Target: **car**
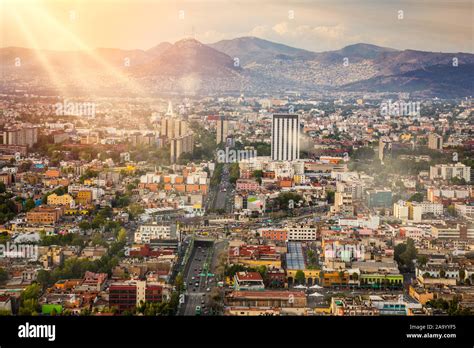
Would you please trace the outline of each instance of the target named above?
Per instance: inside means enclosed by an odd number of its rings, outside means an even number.
[[[206,290],[207,292],[211,292],[209,291],[212,289],[208,288]]]
[[[199,287],[199,283],[197,281],[195,284],[196,287]]]
[[[195,292],[196,290],[196,288],[193,288],[192,291]]]
[[[204,293],[202,295],[203,297],[206,296]]]
[[[203,301],[202,299],[201,304],[204,305],[205,303],[204,299]],[[204,307],[204,306],[203,305],[203,307]]]
[[[194,276],[190,279],[195,280],[195,277]]]
[[[190,280],[189,285],[192,285],[194,283],[191,281]]]

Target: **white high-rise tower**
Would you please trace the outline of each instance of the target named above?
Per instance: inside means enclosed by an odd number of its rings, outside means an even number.
[[[271,152],[272,160],[279,161],[290,161],[299,159],[300,142],[299,139],[300,125],[299,114],[274,114],[272,120],[272,131]]]

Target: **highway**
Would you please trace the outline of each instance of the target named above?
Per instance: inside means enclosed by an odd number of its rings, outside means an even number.
[[[234,197],[233,193],[234,187],[230,182],[229,164],[225,164],[223,167],[221,179],[219,186],[217,188],[217,192],[214,203],[214,209],[224,209],[226,213],[232,213],[233,209],[234,201]]]
[[[195,315],[196,307],[200,306],[202,310],[202,315],[206,315],[208,312],[208,296],[211,288],[215,286],[216,284],[214,277],[207,277],[208,272],[207,268],[210,268],[210,260],[212,260],[212,256],[213,244],[202,244],[196,243],[196,244],[190,257],[186,275],[185,276],[186,291],[185,296],[184,308],[181,312],[182,315]]]

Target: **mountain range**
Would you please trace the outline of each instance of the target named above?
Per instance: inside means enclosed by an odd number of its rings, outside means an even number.
[[[173,43],[163,42],[147,50],[130,50],[99,48],[92,51],[60,51],[38,50],[15,47],[0,48],[1,91],[8,90],[12,85],[45,84],[53,80],[70,88],[94,89],[94,92],[119,88],[123,80],[133,81],[152,92],[200,93],[229,92],[274,92],[288,90],[363,92],[409,92],[416,96],[461,97],[473,95],[474,55],[467,53],[444,53],[409,50],[399,50],[362,43],[347,46],[339,50],[323,52],[313,52],[253,37],[242,37],[206,45],[194,39],[184,39]],[[21,63],[18,67],[18,57]]]

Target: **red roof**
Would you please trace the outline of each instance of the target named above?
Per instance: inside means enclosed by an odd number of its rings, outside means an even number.
[[[261,277],[260,273],[256,272],[237,272],[236,275],[238,281],[263,281],[262,277]]]

